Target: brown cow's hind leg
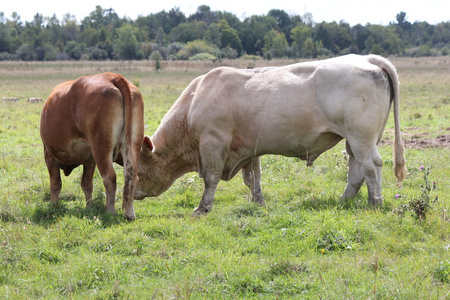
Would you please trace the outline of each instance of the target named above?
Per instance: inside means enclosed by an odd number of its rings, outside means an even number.
[[[134,201],[134,191],[136,186],[137,180],[137,169],[130,160],[126,160],[126,162],[124,165],[124,186],[123,195],[122,210],[126,218],[130,220],[135,220]]]
[[[44,151],[45,161],[48,169],[50,180],[50,182],[51,202],[55,204],[58,203],[60,193],[62,186],[60,170],[58,162],[53,158],[51,154],[47,153],[47,149],[44,149]]]
[[[93,182],[93,178],[95,170],[95,162],[91,159],[89,162],[83,165],[83,172],[81,182],[81,186],[86,198],[86,206],[89,207],[92,203]]]
[[[97,166],[100,174],[102,176],[103,182],[105,188],[106,196],[106,210],[107,212],[115,214],[116,210],[115,209],[115,203],[116,181],[116,174],[113,167],[112,161],[108,155],[103,155],[100,160],[96,159]]]

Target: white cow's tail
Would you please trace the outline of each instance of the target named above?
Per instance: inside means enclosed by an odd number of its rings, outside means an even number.
[[[405,165],[404,150],[403,142],[401,136],[400,126],[399,105],[399,82],[397,73],[395,68],[392,63],[388,60],[382,57],[374,55],[369,55],[369,62],[381,68],[388,76],[390,80],[391,88],[391,101],[393,101],[394,113],[394,125],[395,129],[394,146],[393,144],[394,152],[394,171],[397,178],[397,183],[401,184],[404,179],[406,175],[407,170]]]

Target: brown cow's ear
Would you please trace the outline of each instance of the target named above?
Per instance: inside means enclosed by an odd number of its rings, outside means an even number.
[[[147,148],[150,152],[153,150],[153,145],[149,137],[147,135],[144,137],[143,144],[143,148]]]

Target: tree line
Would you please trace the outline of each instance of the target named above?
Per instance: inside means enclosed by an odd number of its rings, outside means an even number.
[[[205,59],[234,59],[240,57],[256,59],[262,57],[266,59],[279,58],[312,58],[348,54],[347,53],[416,56],[450,55],[450,22],[444,22],[434,25],[424,22],[409,23],[406,12],[399,12],[395,17],[396,21],[386,26],[373,24],[351,26],[344,21],[315,23],[310,12],[302,16],[287,14],[284,10],[272,9],[265,15],[254,15],[241,20],[233,14],[225,11],[212,11],[208,5],[201,5],[195,13],[188,17],[178,8],[138,17],[134,20],[127,18],[120,18],[112,8],[108,9],[97,6],[89,15],[78,22],[73,15],[67,14],[60,21],[56,16],[46,17],[37,13],[31,22],[22,22],[19,14],[14,12],[9,19],[0,11],[0,60],[48,61],[55,60],[119,60],[164,59],[168,60]]]

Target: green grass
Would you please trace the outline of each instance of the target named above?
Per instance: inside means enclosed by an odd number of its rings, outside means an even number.
[[[397,187],[392,169],[392,148],[387,144],[379,148],[384,163],[383,174],[384,205],[377,209],[368,208],[366,187],[353,199],[343,203],[338,200],[345,187],[347,167],[342,143],[320,157],[311,168],[296,159],[277,156],[263,156],[262,161],[263,177],[262,186],[267,206],[261,207],[249,202],[251,195],[239,174],[232,181],[219,183],[213,211],[204,217],[191,214],[200,201],[203,183],[196,173],[186,174],[161,196],[135,202],[137,220],[128,222],[121,215],[122,168],[118,167],[117,216],[109,215],[104,211],[105,199],[103,185],[97,172],[94,181],[94,206],[86,209],[80,185],[81,169],[76,169],[70,177],[63,177],[61,200],[57,206],[49,203],[49,181],[39,134],[40,104],[25,103],[27,97],[46,98],[56,83],[83,75],[107,71],[117,72],[138,83],[145,100],[146,134],[151,135],[165,113],[188,83],[211,66],[198,63],[170,66],[158,73],[146,62],[0,64],[0,97],[20,96],[21,102],[0,104],[0,299],[40,298],[47,299],[248,299],[446,299],[450,297],[449,267],[450,247],[450,157],[449,148],[406,149],[408,175],[401,188]],[[406,59],[397,58],[392,61],[397,65],[401,82],[401,119],[405,139],[432,139],[449,133],[450,58]],[[430,197],[439,197],[423,220],[418,220],[413,212],[398,213],[398,208],[421,196],[424,172],[420,167],[430,168],[429,179],[437,184]],[[392,115],[386,129],[385,140],[392,140]]]

